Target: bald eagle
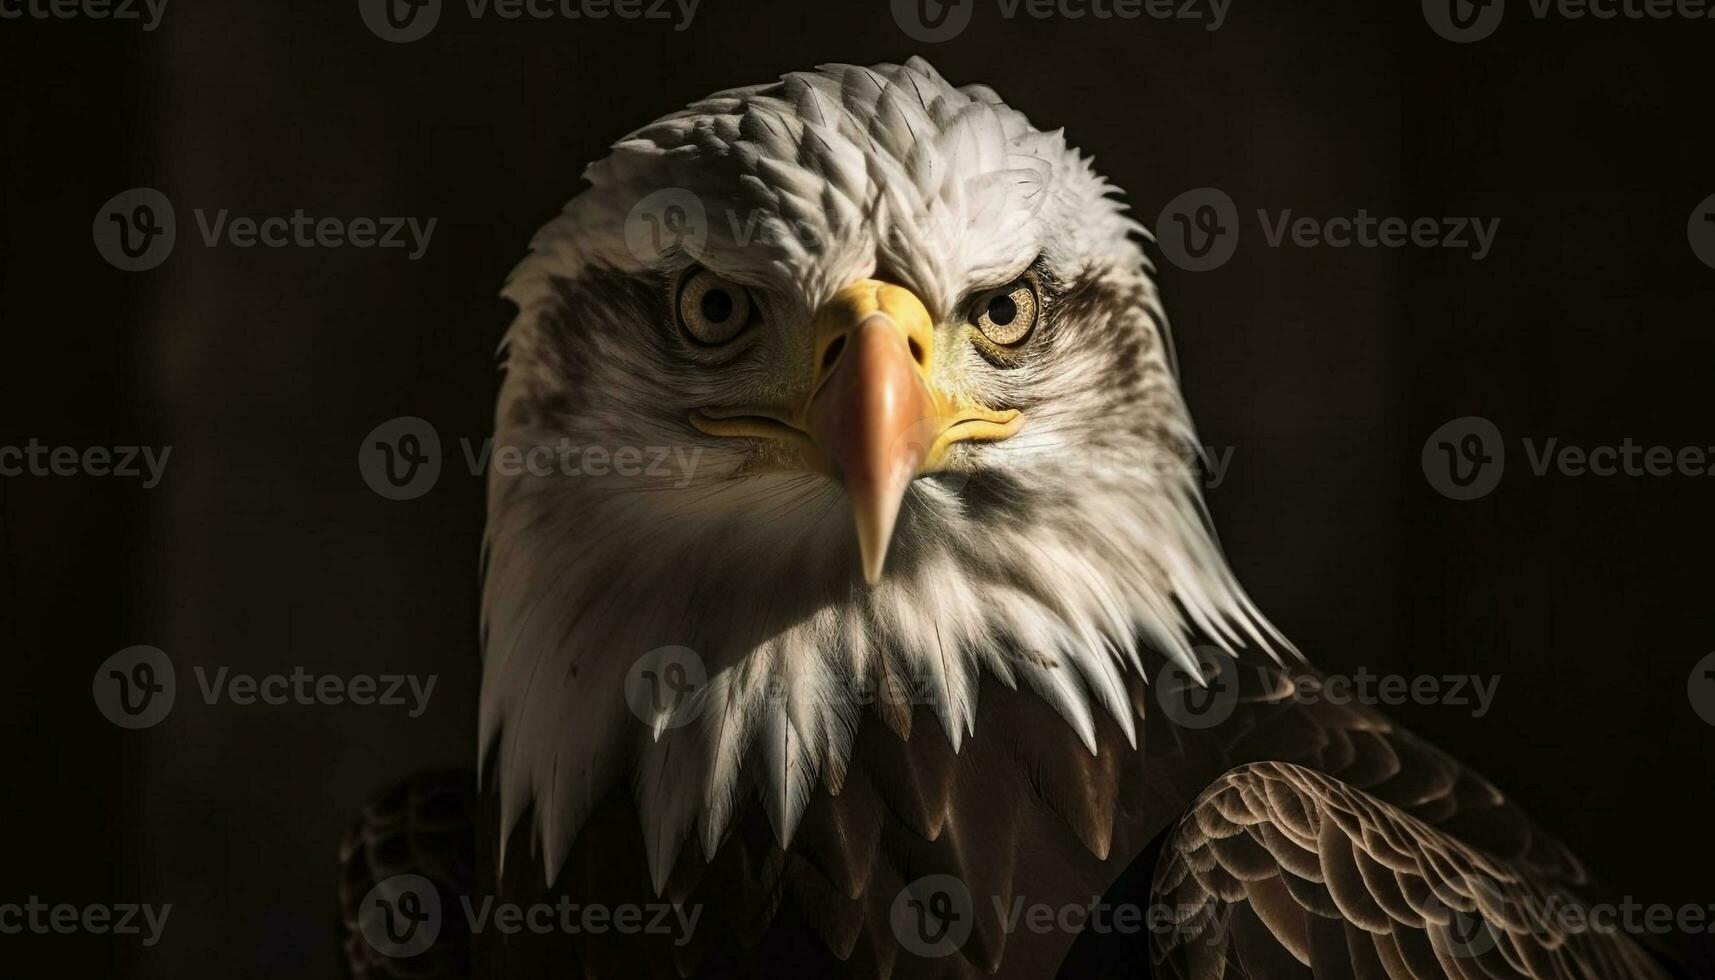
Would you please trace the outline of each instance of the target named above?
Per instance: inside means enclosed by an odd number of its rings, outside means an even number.
[[[471,892],[543,914],[540,929],[464,921],[473,946],[433,968],[490,976],[1197,977],[1663,977],[1671,966],[1641,942],[1541,914],[1596,893],[1583,865],[1482,777],[1367,708],[1314,697],[1319,676],[1250,601],[1221,554],[1200,498],[1191,426],[1141,228],[1087,158],[979,85],[956,87],[919,58],[902,65],[831,66],[713,95],[634,132],[585,173],[589,185],[537,234],[504,290],[519,312],[507,335],[494,450],[487,512],[475,861],[425,860],[466,824],[441,782],[403,788],[370,809],[346,844],[346,919],[357,935],[362,895],[406,870],[434,880],[446,920],[468,916]],[[357,976],[432,975],[427,963],[352,942]]]

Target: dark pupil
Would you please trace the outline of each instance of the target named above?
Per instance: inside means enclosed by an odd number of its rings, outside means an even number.
[[[1017,309],[1016,304],[1010,296],[998,296],[991,299],[988,305],[988,317],[997,326],[1006,326],[1011,324],[1017,315]]]
[[[714,289],[705,293],[701,300],[700,308],[703,318],[711,324],[722,324],[732,315],[734,308],[734,302],[732,297],[726,290]]]

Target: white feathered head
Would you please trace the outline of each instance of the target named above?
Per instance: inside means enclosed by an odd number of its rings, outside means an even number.
[[[1176,383],[1163,315],[1134,224],[1087,159],[979,86],[952,87],[921,59],[899,66],[831,66],[712,96],[634,133],[585,173],[590,186],[538,233],[505,290],[520,312],[506,339],[507,375],[496,414],[496,458],[529,461],[489,476],[481,750],[508,828],[534,803],[535,834],[551,879],[593,805],[620,786],[634,791],[657,889],[690,838],[712,856],[737,809],[759,798],[783,847],[813,791],[838,789],[855,729],[878,720],[902,728],[911,702],[931,709],[954,746],[982,734],[975,695],[982,672],[1045,697],[1093,750],[1092,711],[1107,711],[1133,735],[1122,674],[1142,671],[1141,642],[1188,663],[1192,636],[1265,644],[1271,632],[1235,583],[1206,527],[1192,458],[1196,441]],[[670,698],[627,696],[627,683],[694,676]]]

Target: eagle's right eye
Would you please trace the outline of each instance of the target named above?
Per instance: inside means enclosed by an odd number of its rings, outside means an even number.
[[[1027,277],[1015,281],[978,299],[970,310],[969,320],[988,341],[1003,348],[1012,348],[1021,344],[1030,334],[1037,323],[1040,307],[1039,297],[1033,281]]]
[[[755,307],[749,292],[745,287],[706,269],[697,269],[685,278],[680,286],[677,306],[679,325],[694,343],[706,346],[717,346],[732,340],[751,321]]]

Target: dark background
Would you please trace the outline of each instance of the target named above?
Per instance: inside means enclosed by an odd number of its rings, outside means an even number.
[[[0,444],[174,446],[165,480],[0,478],[7,834],[0,901],[173,903],[163,941],[0,936],[0,975],[40,962],[43,975],[326,977],[336,972],[334,843],[357,804],[393,773],[473,761],[480,480],[463,472],[457,439],[485,436],[498,377],[493,352],[510,313],[495,293],[532,231],[579,188],[579,170],[627,131],[708,92],[831,60],[867,63],[925,54],[954,82],[986,81],[1043,127],[1064,126],[1149,221],[1180,191],[1215,185],[1237,201],[1245,228],[1235,260],[1213,273],[1162,272],[1187,391],[1206,443],[1234,447],[1231,471],[1210,500],[1234,564],[1263,609],[1324,669],[1499,675],[1493,713],[1415,705],[1395,714],[1511,791],[1617,888],[1643,902],[1715,904],[1708,836],[1715,731],[1690,709],[1686,677],[1715,644],[1710,574],[1715,478],[1533,477],[1519,440],[1715,446],[1709,392],[1715,276],[1687,247],[1686,219],[1715,188],[1706,129],[1711,22],[1537,22],[1518,10],[1491,40],[1461,47],[1434,36],[1413,3],[1338,2],[1271,10],[1237,0],[1222,31],[1174,21],[1003,20],[987,2],[959,40],[922,46],[898,30],[885,3],[704,0],[688,32],[657,21],[473,21],[456,1],[425,40],[388,45],[364,28],[354,3],[174,1],[157,31],[108,22],[0,21],[5,255],[0,262]],[[423,260],[390,251],[204,248],[191,209],[439,218]],[[191,666],[239,672],[437,673],[431,710],[203,705]],[[1328,217],[1372,215],[1501,217],[1499,242],[1482,263],[1459,251],[1265,247],[1255,209]],[[105,722],[90,700],[91,671],[115,650],[142,642],[166,649],[179,668],[179,705],[159,727],[126,733]],[[435,491],[407,503],[381,499],[360,478],[355,454],[370,428],[401,414],[425,417],[440,430],[448,464]],[[133,275],[107,266],[89,240],[95,210],[115,192],[159,187],[178,208],[179,246],[162,267]],[[1429,432],[1464,414],[1491,418],[1506,436],[1510,468],[1494,494],[1463,504],[1435,493],[1418,461]]]

